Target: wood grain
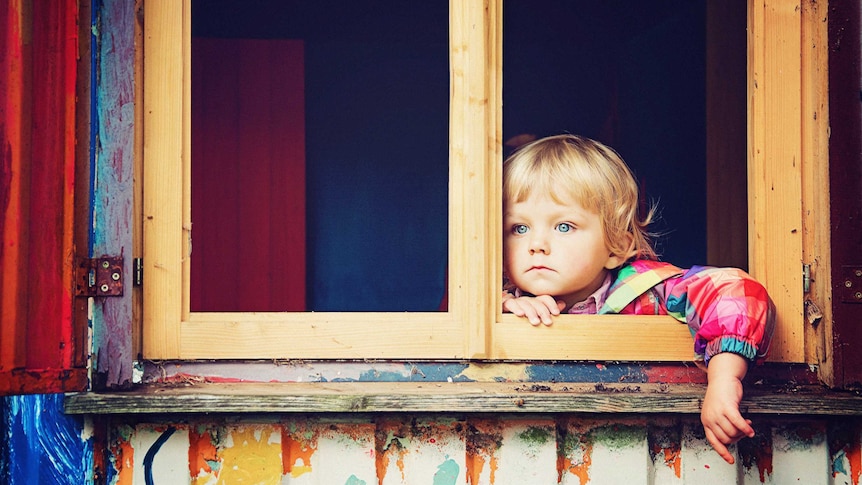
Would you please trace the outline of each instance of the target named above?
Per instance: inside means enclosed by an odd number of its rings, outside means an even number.
[[[73,414],[234,413],[349,413],[378,412],[491,413],[649,413],[698,414],[705,389],[704,385],[618,384],[504,383],[454,382],[388,383],[342,382],[338,383],[228,384],[196,384],[185,387],[144,387],[133,392],[108,394],[92,393],[71,394],[66,397],[65,412]],[[774,414],[851,416],[862,415],[862,398],[854,394],[830,392],[816,388],[749,389],[740,406],[744,414]]]

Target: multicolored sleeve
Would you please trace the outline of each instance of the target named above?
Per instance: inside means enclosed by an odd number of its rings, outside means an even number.
[[[712,356],[724,352],[736,353],[751,361],[762,360],[767,354],[775,326],[775,308],[764,287],[744,271],[734,268],[717,268],[697,266],[688,270],[680,277],[665,281],[665,296],[668,313],[687,323],[694,338],[694,349],[696,358],[704,360],[707,365]]]

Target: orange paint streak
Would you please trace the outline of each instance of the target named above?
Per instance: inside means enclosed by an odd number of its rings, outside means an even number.
[[[673,469],[676,477],[681,478],[681,449],[667,449],[667,447],[664,451],[665,459],[665,464],[669,467]]]
[[[481,456],[468,454],[466,461],[466,475],[468,480],[468,484],[475,485],[479,484],[479,479],[485,463],[485,459]]]
[[[589,481],[589,471],[591,464],[592,443],[582,445],[583,454],[580,463],[573,463],[570,457],[562,455],[558,456],[558,482],[562,482],[562,474],[565,472],[571,473],[579,478],[580,485],[586,485]]]
[[[194,427],[190,427],[189,432],[189,446],[188,455],[190,475],[195,482],[202,475],[213,475],[213,471],[211,463],[218,461],[218,450],[209,431],[198,432]],[[217,478],[218,471],[214,472]]]
[[[389,467],[392,455],[396,455],[396,466],[400,471],[402,482],[405,480],[405,460],[404,458],[408,450],[403,449],[400,445],[393,443],[384,450],[382,452],[378,450],[376,454],[375,466],[379,483],[382,483]]]
[[[466,475],[468,480],[468,484],[475,485],[479,484],[482,472],[486,463],[486,458],[480,455],[468,453],[466,464]],[[496,472],[498,468],[498,460],[495,456],[491,455],[488,460],[490,469],[489,482],[492,485],[495,483],[496,477]]]
[[[674,470],[675,475],[677,478],[681,478],[681,450],[677,443],[666,447],[658,444],[653,445],[653,453],[655,457],[663,453],[664,457],[664,464]]]
[[[111,455],[114,462],[113,465],[117,474],[114,485],[132,485],[134,474],[134,449],[129,441],[121,439],[111,445]]]
[[[378,483],[383,483],[386,475],[386,471],[389,465],[389,457],[387,453],[382,453],[378,452],[375,457],[375,461],[376,475],[378,479]]]
[[[850,468],[850,477],[853,485],[860,485],[860,476],[862,473],[862,443],[855,439],[851,441],[849,448],[846,450],[846,454]]]
[[[311,457],[316,452],[317,446],[314,438],[310,439],[304,439],[292,434],[283,426],[281,440],[282,454],[283,474],[295,478],[305,473],[311,472]],[[301,465],[296,464],[301,461]]]

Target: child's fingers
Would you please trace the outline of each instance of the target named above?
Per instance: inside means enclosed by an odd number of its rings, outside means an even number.
[[[722,441],[718,439],[713,431],[706,427],[705,432],[708,441],[712,447],[719,455],[723,459],[729,464],[733,465],[735,461],[733,456],[725,445]]]

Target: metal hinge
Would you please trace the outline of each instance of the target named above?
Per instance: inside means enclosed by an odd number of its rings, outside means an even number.
[[[841,267],[841,281],[839,285],[841,289],[840,293],[842,303],[862,303],[862,266],[851,266],[847,265]]]
[[[142,286],[143,276],[143,258],[133,258],[133,284],[136,288]]]
[[[100,297],[115,296],[122,296],[124,287],[123,268],[123,257],[102,257],[100,258],[86,258],[79,260],[76,271],[75,290],[76,296]]]

